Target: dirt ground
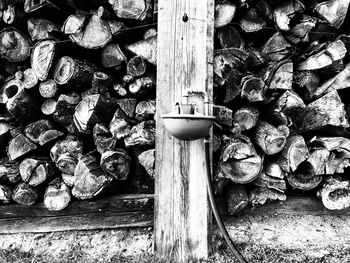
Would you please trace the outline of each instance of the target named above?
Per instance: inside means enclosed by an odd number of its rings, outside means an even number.
[[[100,262],[107,263],[139,262],[140,263],[153,262],[152,247],[152,238],[153,240],[152,228],[144,229],[114,230],[92,231],[76,231],[40,234],[22,234],[0,235],[0,262],[5,263],[9,262],[14,263],[96,263]],[[341,244],[337,246],[324,247],[321,249],[277,249],[271,246],[262,246],[252,243],[241,243],[238,246],[249,262],[269,263],[278,262],[284,263],[288,262],[337,263],[350,262],[350,244]],[[213,235],[214,252],[210,260],[200,262],[236,262],[226,248],[226,245],[218,233]]]

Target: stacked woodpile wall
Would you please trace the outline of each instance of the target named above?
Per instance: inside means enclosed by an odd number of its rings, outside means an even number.
[[[156,53],[157,33],[155,28],[156,4],[150,0],[63,0],[0,0],[1,29],[0,34],[0,202],[5,203],[15,202],[25,205],[43,201],[49,210],[63,210],[72,199],[88,199],[105,194],[153,192],[155,125]],[[225,199],[230,214],[236,213],[248,205],[252,206],[275,200],[285,200],[290,194],[317,195],[328,209],[343,209],[350,206],[350,189],[347,168],[350,164],[350,138],[348,117],[350,101],[349,18],[347,14],[350,0],[307,1],[291,0],[217,0],[215,7],[214,95],[215,99],[214,113],[218,120],[214,127],[214,157],[216,193]]]
[[[226,197],[229,213],[234,214],[249,205],[253,206],[274,200],[284,200],[291,194],[297,194],[318,196],[327,209],[343,209],[350,206],[349,177],[347,168],[350,164],[349,109],[350,66],[349,53],[349,0],[311,1],[287,0],[271,0],[243,1],[223,1],[216,4],[216,48],[214,61],[216,106],[214,111],[220,122],[215,128],[214,146],[216,162],[216,192]]]
[[[102,194],[139,193],[153,193],[153,173],[155,130],[155,78],[156,30],[147,24],[153,24],[154,8],[153,1],[145,0],[122,1],[114,0],[107,1],[101,0],[82,1],[66,0],[62,1],[46,0],[0,0],[0,83],[0,203],[16,202],[25,205],[29,205],[43,201],[48,210],[61,210],[68,206],[72,199],[90,199]]]

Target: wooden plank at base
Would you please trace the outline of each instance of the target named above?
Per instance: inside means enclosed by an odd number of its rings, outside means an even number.
[[[190,258],[208,258],[210,247],[210,229],[211,219],[206,184],[206,171],[205,150],[203,140],[189,141],[182,141],[173,137],[165,130],[163,122],[160,116],[174,110],[175,102],[182,102],[182,96],[189,90],[206,92],[212,100],[213,74],[212,59],[213,61],[214,0],[158,0],[157,94],[156,169],[155,198],[155,251],[158,262],[167,262],[171,259],[175,262],[186,262]],[[195,100],[199,111],[203,113],[203,97],[200,101],[197,96]]]
[[[10,205],[0,206],[0,234],[34,232],[47,232],[77,230],[106,229],[126,227],[145,227],[153,225],[153,195],[123,195],[97,199],[92,201],[73,201],[71,205],[65,210],[54,212],[49,211],[41,204],[37,204],[28,207],[19,205]]]

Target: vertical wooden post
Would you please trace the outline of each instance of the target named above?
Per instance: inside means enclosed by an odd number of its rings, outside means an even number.
[[[190,142],[181,141],[173,137],[165,130],[161,115],[172,111],[176,102],[180,102],[186,89],[206,91],[212,100],[213,68],[212,70],[213,48],[214,0],[158,0],[158,46],[157,69],[157,125],[156,148],[156,175],[155,224],[155,251],[157,259],[161,262],[172,260],[176,262],[184,262],[191,258],[204,258],[208,257],[210,247],[209,240],[211,217],[207,195],[206,182],[205,178],[206,174],[204,144],[202,139]],[[193,98],[194,103],[201,104],[203,99]]]

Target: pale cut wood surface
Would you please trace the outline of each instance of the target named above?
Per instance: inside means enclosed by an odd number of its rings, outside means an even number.
[[[155,252],[159,260],[166,261],[172,258],[177,262],[184,262],[188,257],[199,258],[204,258],[209,255],[210,217],[205,178],[206,174],[204,145],[203,140],[188,142],[181,141],[172,137],[165,129],[160,116],[171,111],[176,102],[180,102],[186,89],[206,91],[212,98],[212,77],[214,1],[188,0],[176,0],[172,1],[158,0],[158,48],[157,71],[157,121],[156,152],[155,227]],[[188,17],[188,22],[183,21],[183,17]],[[198,102],[198,97],[192,99]]]
[[[126,195],[101,198],[90,201],[75,201],[67,208],[61,211],[51,212],[45,208],[43,203],[39,203],[32,206],[12,205],[0,206],[0,234],[40,232],[48,232],[76,230],[108,229],[126,227],[147,227],[153,225],[153,195],[141,194],[143,195]]]

